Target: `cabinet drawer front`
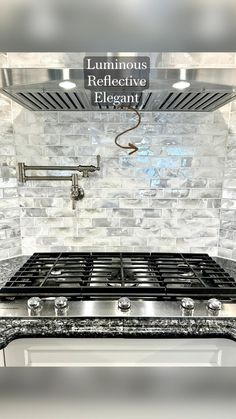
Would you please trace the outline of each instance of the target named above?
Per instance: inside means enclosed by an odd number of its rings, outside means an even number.
[[[123,366],[202,366],[236,366],[236,343],[226,339],[109,339],[91,338],[87,339],[53,338],[39,338],[35,339],[22,339],[11,342],[5,349],[6,366],[13,366],[92,366],[110,366],[114,367]]]

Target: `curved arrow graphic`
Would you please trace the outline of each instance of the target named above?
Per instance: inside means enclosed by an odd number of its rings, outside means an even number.
[[[136,113],[138,117],[138,121],[136,125],[128,129],[117,135],[114,141],[117,146],[124,149],[128,149],[133,150],[129,152],[129,156],[130,155],[138,151],[138,147],[137,147],[133,144],[132,143],[128,143],[128,146],[124,146],[120,145],[117,141],[120,136],[130,131],[135,129],[140,125],[141,121],[141,116],[139,112],[136,109],[129,106],[129,107],[126,109],[132,111]]]

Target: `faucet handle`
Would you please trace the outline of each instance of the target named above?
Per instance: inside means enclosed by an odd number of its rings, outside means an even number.
[[[72,182],[71,191],[72,209],[75,210],[76,208],[76,202],[84,197],[84,192],[83,188],[79,186],[78,179],[78,174],[76,173],[74,174],[72,174],[71,178]]]
[[[97,155],[97,170],[100,170],[100,168],[101,156],[99,155]]]
[[[76,210],[76,201],[73,197],[71,198],[72,202],[72,209],[73,211]]]

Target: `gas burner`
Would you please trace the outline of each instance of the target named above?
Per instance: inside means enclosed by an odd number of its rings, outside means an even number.
[[[53,278],[52,281],[56,283],[65,283],[66,282],[67,283],[68,282],[67,278],[61,277],[55,277],[57,278]]]
[[[52,270],[51,273],[51,275],[58,276],[59,276],[63,273],[62,272],[61,270]],[[65,278],[60,278],[63,279]]]
[[[193,265],[189,265],[186,263],[180,263],[177,265],[178,271],[178,276],[180,280],[184,280],[189,279],[195,277],[195,275],[192,269],[197,269],[197,266]]]
[[[79,288],[80,286],[80,284],[76,282],[60,282],[59,285],[59,287],[64,288]]]
[[[111,279],[109,281],[108,279],[107,285],[111,287],[120,287],[124,286],[125,287],[135,287],[139,285],[138,281],[135,278],[135,282],[128,282],[127,279],[124,283],[120,282],[116,282],[118,281],[116,280],[115,279],[113,283]]]
[[[191,263],[181,262],[183,263],[176,263],[178,264],[174,266],[172,265],[171,273],[170,271],[165,277],[164,282],[166,283],[168,288],[177,288],[181,289],[185,288],[194,287],[198,285],[199,283],[199,279],[202,278],[202,272],[200,267],[195,264]]]
[[[135,287],[139,285],[139,282],[137,277],[135,277],[135,273],[128,269],[124,269],[124,279],[122,282],[120,270],[118,268],[116,271],[112,273],[110,278],[108,278],[107,283],[108,286],[113,287],[123,287],[121,286],[128,287]]]

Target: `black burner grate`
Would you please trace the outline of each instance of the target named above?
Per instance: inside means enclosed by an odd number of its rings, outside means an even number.
[[[0,297],[23,297],[35,295],[46,297],[61,295],[79,299],[102,298],[108,299],[114,297],[128,296],[134,298],[160,299],[181,297],[185,295],[201,298],[216,296],[235,297],[236,293],[236,281],[226,272],[210,257],[206,254],[153,253],[35,253],[5,285],[0,291]]]

